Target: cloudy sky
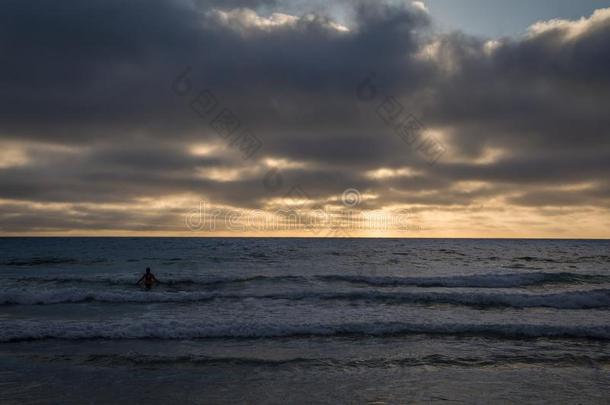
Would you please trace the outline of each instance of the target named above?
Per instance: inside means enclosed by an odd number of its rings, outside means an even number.
[[[7,0],[0,15],[0,235],[251,235],[457,237],[610,237],[610,1],[531,1],[427,0],[422,1],[272,0],[87,0]]]

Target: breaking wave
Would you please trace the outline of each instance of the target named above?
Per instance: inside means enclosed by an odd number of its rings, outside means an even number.
[[[183,291],[177,292],[155,291],[106,291],[71,288],[44,291],[36,291],[20,289],[9,289],[0,291],[0,305],[36,305],[91,302],[124,303],[169,303],[204,302],[214,300],[270,299],[287,300],[370,302],[385,304],[442,304],[472,306],[480,308],[493,307],[511,307],[515,308],[542,307],[561,309],[579,309],[610,308],[610,289],[604,289],[537,294],[530,293],[482,292],[434,292],[430,291],[414,292],[360,291],[342,292],[327,292],[301,291],[281,293],[250,294]]]
[[[610,276],[594,274],[582,274],[567,272],[556,273],[542,272],[531,272],[527,273],[491,274],[451,276],[417,277],[368,276],[356,275],[315,275],[310,277],[298,276],[283,276],[261,275],[246,277],[192,278],[163,279],[163,284],[174,287],[189,286],[220,287],[228,285],[255,282],[271,283],[282,282],[309,282],[320,281],[328,283],[339,282],[374,286],[379,287],[411,286],[424,288],[428,287],[465,288],[507,288],[533,286],[541,286],[547,284],[595,284],[610,283]],[[134,278],[86,277],[23,277],[15,280],[19,282],[34,283],[79,284],[103,284],[113,286],[126,286],[134,284]]]
[[[531,286],[550,284],[598,284],[610,281],[610,276],[591,274],[581,274],[566,272],[557,273],[539,272],[529,273],[490,274],[436,277],[403,277],[338,275],[318,276],[321,280],[330,281],[338,281],[376,286],[405,286],[426,287],[505,288]]]

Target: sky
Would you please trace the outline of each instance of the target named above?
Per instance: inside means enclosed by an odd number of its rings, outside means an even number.
[[[283,236],[610,238],[610,113],[610,2],[603,1],[357,0],[313,1],[293,0],[119,0],[61,1],[7,0],[0,15],[0,215],[0,235]]]
[[[578,20],[582,17],[587,17],[597,9],[609,7],[610,1],[590,0],[541,0],[537,1],[525,0],[513,0],[509,1],[493,0],[427,0],[425,3],[440,30],[448,31],[453,30],[460,30],[469,34],[482,37],[493,38],[508,36],[519,36],[525,34],[530,26],[539,21],[558,19]]]

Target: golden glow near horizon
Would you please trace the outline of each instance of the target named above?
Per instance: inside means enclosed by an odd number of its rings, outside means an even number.
[[[19,145],[7,144],[0,144],[0,168],[8,168],[12,167],[25,165],[29,160],[25,152]]]
[[[5,232],[5,235],[24,235],[137,236],[175,236],[192,237],[199,236],[248,237],[390,237],[423,238],[432,237],[483,238],[608,238],[607,231],[610,224],[607,210],[597,208],[577,209],[517,207],[500,204],[458,207],[428,206],[395,208],[388,210],[362,210],[336,206],[319,209],[298,208],[303,202],[292,205],[276,205],[274,209],[239,209],[224,205],[214,205],[197,200],[194,196],[184,195],[165,199],[145,199],[130,205],[114,204],[24,203],[20,201],[0,200],[0,208],[16,204],[27,207],[29,214],[51,217],[67,217],[72,230],[57,229],[42,223],[25,232]],[[118,215],[129,217],[124,222],[102,224],[105,218]],[[87,225],[99,228],[93,231],[86,229]],[[147,229],[133,230],[143,226]]]
[[[354,196],[335,194],[314,197],[303,195],[289,198],[269,192],[259,208],[241,208],[228,202],[216,203],[198,193],[183,193],[156,198],[143,196],[128,202],[73,202],[34,201],[0,198],[0,212],[20,211],[15,214],[3,214],[3,220],[27,224],[27,229],[5,229],[2,235],[65,236],[165,236],[194,237],[198,236],[249,237],[394,237],[417,238],[442,237],[471,238],[608,238],[610,219],[608,208],[584,204],[559,206],[535,205],[515,205],[512,201],[521,196],[525,189],[503,188],[490,181],[465,180],[453,182],[442,191],[433,188],[409,191],[395,191],[400,199],[405,196],[414,201],[409,204],[394,203],[383,193],[348,189]],[[200,168],[196,175],[223,185],[248,180],[259,182],[270,167],[286,171],[316,168],[308,164],[277,158],[264,158],[260,162],[224,168]],[[426,175],[425,170],[405,167],[382,167],[361,172],[361,176],[375,182],[410,181]],[[558,184],[535,188],[536,192],[554,192],[566,197],[595,192],[600,184],[590,181],[565,184]],[[26,166],[31,163],[26,148],[7,143],[0,153],[0,162],[5,168]],[[208,143],[190,147],[189,153],[199,156],[211,156],[222,151],[220,147]],[[487,148],[477,157],[470,160],[473,164],[492,164],[503,152]],[[54,157],[77,156],[79,149],[52,147],[47,149],[46,158],[53,161]],[[443,192],[453,193],[453,201],[443,201]],[[461,158],[456,158],[448,163],[469,161]],[[460,201],[459,196],[468,196],[467,201]]]

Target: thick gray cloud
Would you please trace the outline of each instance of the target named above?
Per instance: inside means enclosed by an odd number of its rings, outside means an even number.
[[[335,2],[351,19],[345,26],[334,20],[328,8],[319,4],[300,15],[280,14],[295,8],[283,1],[189,1],[185,0],[33,2],[8,0],[0,16],[0,86],[3,90],[1,101],[0,140],[7,150],[0,157],[0,199],[5,200],[0,218],[0,231],[36,230],[49,219],[35,204],[68,204],[85,219],[108,204],[134,205],[189,194],[231,207],[261,208],[296,184],[320,204],[335,204],[343,189],[354,188],[374,196],[362,205],[372,209],[404,204],[425,207],[471,206],[493,200],[517,207],[563,206],[609,208],[610,120],[606,111],[610,94],[610,10],[601,10],[579,22],[557,21],[536,24],[525,37],[490,41],[457,33],[436,36],[429,28],[432,17],[416,7],[373,1]],[[379,117],[378,108],[387,96],[393,96],[441,140],[446,152],[433,166]],[[208,123],[223,108],[228,108],[263,144],[253,159],[245,160],[213,131]],[[118,229],[113,218],[127,230],[145,230],[145,219],[131,220],[128,212],[109,211],[93,221],[54,217],[52,229]],[[208,89],[219,104],[202,118],[188,104],[202,89]],[[155,216],[149,229],[171,229],[176,216],[173,206]],[[283,184],[271,190],[262,183],[265,173],[276,163],[281,169]],[[188,66],[188,72],[187,95],[176,94],[171,85]],[[363,97],[358,88],[366,77],[372,77],[371,98]],[[214,145],[214,153],[191,154],[197,144]]]

